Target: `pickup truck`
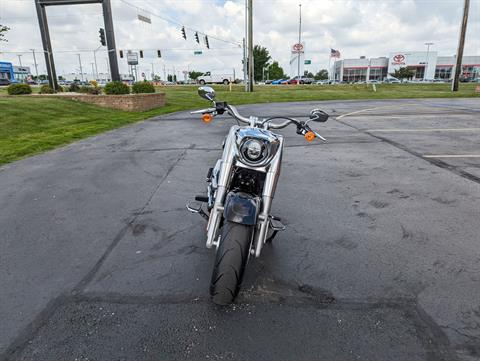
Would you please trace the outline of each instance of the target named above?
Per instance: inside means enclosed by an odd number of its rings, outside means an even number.
[[[227,85],[229,84],[231,79],[233,79],[233,74],[226,74],[228,73],[220,74],[211,74],[211,72],[207,72],[197,78],[197,82],[202,85],[207,84],[223,84]]]

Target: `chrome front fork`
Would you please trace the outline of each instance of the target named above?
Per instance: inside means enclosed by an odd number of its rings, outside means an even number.
[[[210,215],[207,226],[207,234],[206,247],[210,249],[213,245],[218,246],[218,241],[216,237],[217,233],[223,213],[226,191],[230,180],[232,169],[235,153],[234,149],[235,145],[235,133],[239,126],[233,126],[230,130],[226,140],[222,156],[218,182],[214,204],[210,212]]]
[[[216,191],[215,201],[211,210],[207,226],[207,234],[206,247],[218,246],[219,241],[217,235],[221,220],[223,215],[225,198],[229,184],[234,163],[235,153],[235,133],[238,128],[236,126],[231,128],[225,144],[224,151],[221,160],[218,183]],[[272,160],[267,170],[262,197],[262,208],[258,218],[254,239],[255,247],[254,251],[255,257],[259,257],[263,246],[267,238],[270,222],[270,214],[271,206],[281,168],[281,164],[283,148],[283,136],[280,140],[280,145],[276,155]]]

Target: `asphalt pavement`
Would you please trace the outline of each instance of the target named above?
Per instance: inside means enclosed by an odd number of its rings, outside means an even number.
[[[0,360],[394,360],[463,361],[480,360],[480,99],[471,99],[446,99],[308,102],[252,105],[239,107],[242,114],[262,116],[281,115],[305,117],[312,108],[322,108],[332,116],[327,123],[314,126],[329,141],[308,143],[291,128],[280,130],[286,137],[283,167],[272,211],[288,226],[258,258],[250,261],[237,303],[227,307],[213,306],[207,297],[214,252],[205,248],[204,219],[185,211],[185,202],[204,192],[205,174],[221,154],[221,142],[234,121],[221,116],[206,125],[198,117],[182,112],[160,117],[93,137],[62,148],[0,167]]]

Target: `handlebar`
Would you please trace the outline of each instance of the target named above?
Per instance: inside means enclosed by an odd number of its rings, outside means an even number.
[[[317,109],[312,110],[309,121],[301,121],[294,118],[281,116],[271,117],[260,120],[256,117],[252,116],[248,118],[241,115],[238,111],[236,107],[225,102],[213,102],[215,107],[208,108],[195,111],[192,111],[191,114],[199,114],[197,113],[208,114],[214,116],[222,114],[226,111],[229,115],[241,122],[249,125],[253,127],[261,127],[265,129],[279,129],[284,128],[291,124],[295,124],[297,128],[297,133],[305,136],[309,141],[316,137],[324,141],[327,141],[320,134],[310,128],[307,124],[311,121],[319,121],[323,122],[327,120],[328,116],[326,113]],[[284,119],[284,121],[280,123],[272,123],[276,119]],[[307,138],[307,133],[311,133],[311,139]]]

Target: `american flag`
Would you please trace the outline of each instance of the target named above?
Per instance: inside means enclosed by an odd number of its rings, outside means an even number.
[[[340,56],[341,56],[339,51],[331,48],[331,57],[336,58],[340,58]]]

